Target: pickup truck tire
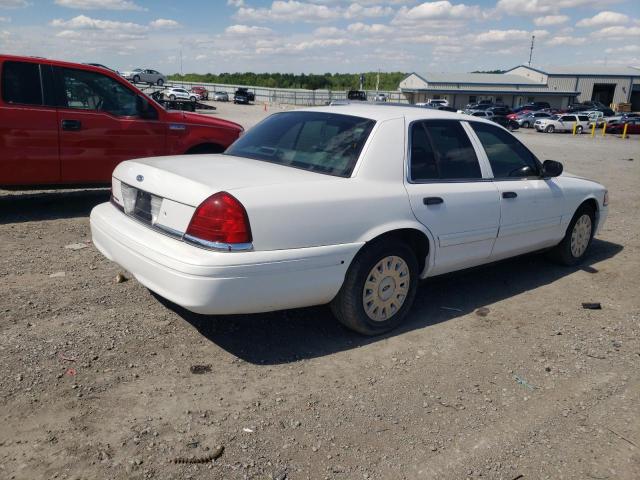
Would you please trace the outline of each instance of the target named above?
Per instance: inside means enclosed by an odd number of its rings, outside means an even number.
[[[157,85],[159,86],[163,86],[164,82],[164,80],[162,79],[158,79],[157,81]]]
[[[388,238],[368,244],[355,258],[349,268],[340,291],[330,304],[332,311],[338,320],[348,328],[364,335],[378,335],[390,331],[400,324],[410,309],[415,297],[419,275],[416,254],[408,245],[392,238]]]
[[[595,212],[592,205],[586,204],[582,204],[573,216],[563,239],[554,249],[550,251],[550,257],[557,262],[567,266],[572,266],[581,262],[585,257],[593,239],[596,219]]]

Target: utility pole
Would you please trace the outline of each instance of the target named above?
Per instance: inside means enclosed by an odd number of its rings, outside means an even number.
[[[532,56],[534,47],[535,35],[532,35],[531,42],[529,59],[528,64],[529,68],[531,66]]]

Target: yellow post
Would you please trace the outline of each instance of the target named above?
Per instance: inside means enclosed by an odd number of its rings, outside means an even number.
[[[572,130],[572,135],[576,136],[577,122],[575,122]]]
[[[595,135],[596,126],[596,122],[594,120],[594,123],[592,125],[591,137],[593,138]]]
[[[622,138],[625,139],[627,134],[628,123],[625,123],[623,130]]]
[[[606,130],[607,124],[605,123],[607,122],[603,123],[602,134],[603,138],[606,134]]]

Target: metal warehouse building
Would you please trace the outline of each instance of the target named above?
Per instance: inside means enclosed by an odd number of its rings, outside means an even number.
[[[429,73],[423,74],[413,73],[400,82],[399,88],[410,103],[418,103],[433,99],[447,99],[451,105],[457,108],[482,100],[489,100],[515,107],[533,101],[547,101],[553,108],[564,108],[573,103],[596,99],[606,105],[613,103],[632,103],[632,110],[640,110],[640,68],[628,67],[532,67],[521,65],[501,74],[470,73],[466,74]]]

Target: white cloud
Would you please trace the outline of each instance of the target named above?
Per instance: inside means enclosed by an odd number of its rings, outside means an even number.
[[[509,41],[516,41],[529,40],[531,37],[531,33],[527,31],[523,30],[509,29],[511,30],[490,30],[473,36],[477,43],[499,43]]]
[[[546,42],[548,45],[555,46],[560,46],[564,45],[573,46],[577,46],[585,44],[587,41],[587,39],[583,37],[567,36],[557,36],[550,39]]]
[[[608,48],[604,51],[609,54],[614,53],[631,53],[640,52],[640,45],[628,45],[624,46],[615,48]]]
[[[571,18],[566,15],[549,15],[548,16],[536,17],[532,22],[537,26],[548,26],[559,25],[567,22]]]
[[[144,26],[130,22],[122,22],[116,21],[95,19],[84,15],[79,15],[69,20],[55,19],[50,22],[50,25],[57,28],[74,29],[101,30],[123,30],[127,29],[134,30],[147,30]]]
[[[619,38],[640,36],[640,27],[613,26],[609,26],[592,33],[591,35],[598,38]]]
[[[0,0],[0,8],[19,8],[26,7],[29,3],[25,0]],[[7,33],[9,32],[4,32]]]
[[[386,25],[380,24],[373,24],[369,25],[359,22],[351,24],[347,27],[348,32],[357,33],[374,34],[390,33],[392,30],[392,28]]]
[[[586,18],[581,20],[577,22],[576,26],[581,27],[598,27],[606,25],[618,25],[629,22],[629,18],[627,15],[615,12],[609,11],[603,11],[590,18]]]
[[[241,7],[245,5],[244,0],[227,0],[227,5],[229,5],[235,7]]]
[[[453,5],[447,0],[432,2],[425,2],[412,8],[403,7],[398,11],[396,16],[392,22],[396,24],[406,24],[415,23],[427,20],[456,20],[480,17],[481,13],[480,7],[476,6],[468,6],[464,4]]]
[[[353,3],[345,10],[343,16],[348,19],[354,18],[369,17],[382,17],[391,15],[394,11],[390,7],[378,6],[365,7],[357,3]]]
[[[274,32],[270,28],[255,26],[251,26],[236,24],[238,25],[232,25],[226,28],[225,31],[226,34],[234,35],[249,36],[254,36],[269,35]]]
[[[55,4],[63,7],[76,9],[89,10],[131,10],[138,11],[145,10],[144,8],[129,0],[55,0]]]
[[[341,30],[335,27],[318,27],[320,28],[316,28],[313,32],[314,37],[329,37],[336,36],[343,33],[342,32]]]
[[[604,0],[498,0],[496,7],[497,12],[501,13],[505,13],[509,15],[526,16],[533,14],[539,14],[556,13],[563,9],[573,8],[582,6],[601,5]]]
[[[301,2],[297,0],[276,0],[267,8],[240,7],[233,18],[243,22],[265,22],[269,21],[276,22],[323,22],[342,19],[379,17],[391,15],[394,9],[378,5],[369,7],[356,3],[350,3],[348,7],[334,6],[305,2]]]
[[[181,26],[177,21],[170,19],[159,18],[150,22],[149,24],[152,28],[159,29],[173,29],[177,28]]]
[[[0,23],[9,23],[11,22],[11,18],[10,17],[6,17],[0,16]]]

